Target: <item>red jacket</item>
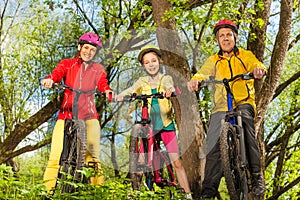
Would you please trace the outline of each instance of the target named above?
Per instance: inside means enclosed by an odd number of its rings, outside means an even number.
[[[86,70],[84,68],[83,61],[77,57],[69,59],[65,59],[59,62],[55,69],[53,70],[52,74],[45,78],[50,78],[56,83],[60,82],[63,78],[65,84],[75,89],[79,89],[84,91],[91,90],[96,88],[100,91],[103,92],[107,90],[111,90],[108,84],[106,77],[106,73],[103,66],[101,64],[94,62],[90,63]],[[78,101],[78,107],[79,111],[78,114],[78,119],[85,119],[83,120],[92,119],[98,119],[98,114],[96,110],[94,98],[94,94],[89,93],[87,94],[81,94]],[[66,89],[64,93],[64,97],[60,111],[57,119],[72,119],[72,110],[75,93],[71,92],[70,90]]]

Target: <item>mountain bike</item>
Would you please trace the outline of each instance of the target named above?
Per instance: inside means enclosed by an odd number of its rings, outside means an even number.
[[[75,94],[74,102],[72,110],[73,114],[73,119],[69,119],[65,120],[63,148],[60,159],[60,168],[58,176],[59,184],[57,182],[57,186],[61,192],[66,193],[71,193],[75,191],[74,183],[89,183],[89,179],[82,172],[84,167],[91,169],[94,171],[98,170],[97,163],[89,162],[85,165],[86,149],[87,142],[86,139],[86,125],[84,120],[78,119],[78,111],[79,113],[78,104],[78,100],[81,94],[85,94],[89,93],[97,95],[104,99],[106,94],[95,90],[90,90],[84,91],[79,89],[75,89],[65,84],[58,84],[56,83],[52,85],[54,89],[61,90],[69,89],[71,91]]]
[[[239,74],[229,79],[215,80],[213,76],[208,80],[201,82],[199,86],[201,88],[206,86],[209,84],[223,84],[226,90],[228,111],[226,113],[225,118],[222,122],[222,126],[220,136],[220,141],[221,159],[226,183],[231,200],[247,200],[248,194],[251,188],[251,180],[248,162],[246,156],[245,140],[244,131],[242,125],[242,115],[240,111],[233,109],[233,100],[234,98],[229,83],[238,79],[247,80],[253,79],[254,77],[252,73],[247,73],[245,74]]]
[[[167,152],[161,148],[161,141],[160,134],[154,134],[152,130],[149,116],[148,111],[148,105],[149,99],[154,98],[165,98],[162,93],[149,94],[151,95],[143,94],[137,95],[135,94],[124,96],[123,101],[131,102],[134,101],[142,102],[141,115],[140,120],[135,120],[135,125],[133,129],[130,137],[129,154],[129,169],[131,182],[133,190],[140,190],[143,184],[150,190],[154,190],[154,184],[161,188],[168,186],[177,186],[173,169],[171,163],[170,159]],[[173,93],[172,96],[176,96]],[[137,112],[135,116],[138,116]]]

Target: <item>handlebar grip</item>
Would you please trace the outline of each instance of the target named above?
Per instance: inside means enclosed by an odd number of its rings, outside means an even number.
[[[137,95],[138,94],[134,93],[132,94],[123,96],[123,101],[126,102],[133,101]]]
[[[175,87],[175,94],[176,96],[180,96],[181,95],[181,91],[180,91],[179,87]]]
[[[51,88],[54,89],[61,89],[63,88],[59,86],[62,86],[57,83],[53,83]]]
[[[176,92],[172,92],[171,97],[176,97],[177,95],[177,93]]]
[[[254,78],[254,74],[252,72],[248,72],[250,73],[243,74],[242,79],[245,80],[249,80]]]
[[[207,82],[203,80],[200,82],[198,82],[198,89],[202,88],[206,86],[207,86]]]

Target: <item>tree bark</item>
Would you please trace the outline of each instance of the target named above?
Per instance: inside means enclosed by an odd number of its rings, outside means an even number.
[[[162,52],[163,61],[166,66],[166,72],[172,76],[175,83],[181,91],[181,95],[178,98],[179,104],[175,104],[175,110],[178,115],[179,109],[181,114],[180,119],[179,134],[180,148],[182,155],[182,159],[188,178],[192,192],[196,195],[200,192],[201,182],[204,176],[204,170],[205,158],[203,141],[204,142],[203,130],[198,110],[198,106],[195,95],[187,90],[187,82],[190,77],[190,70],[185,55],[175,24],[175,19],[173,18],[166,20],[162,20],[166,11],[170,11],[172,9],[172,5],[166,0],[152,0],[153,14],[154,21],[157,25],[156,33],[159,46]]]
[[[264,0],[264,5],[263,9],[261,9],[257,7],[257,2],[255,5],[256,14],[255,19],[261,18],[265,23],[260,27],[256,25],[256,21],[249,25],[251,29],[249,33],[250,38],[251,34],[255,34],[257,39],[253,40],[249,40],[248,38],[248,49],[251,50],[260,61],[263,62],[264,58],[265,48],[266,32],[268,23],[269,23],[270,14],[271,0]],[[265,166],[265,160],[266,150],[264,140],[264,124],[262,123],[256,123],[256,133],[260,150],[261,166],[263,172],[264,172]],[[255,80],[256,102],[256,103],[259,102],[259,98],[263,98],[265,96],[259,96],[263,83],[263,82],[262,78],[261,80]],[[264,115],[257,115],[257,118],[264,118]],[[261,105],[257,105],[257,110],[261,109]],[[263,122],[264,120],[260,121]],[[255,120],[258,121],[260,120]]]
[[[23,153],[38,149],[40,147],[50,143],[49,139],[35,145],[31,146],[27,146],[17,151],[15,151],[16,147],[20,144],[23,139],[25,138],[33,131],[43,123],[50,119],[58,109],[58,102],[56,98],[53,102],[50,102],[44,107],[35,114],[25,121],[20,123],[15,126],[13,130],[4,141],[1,145],[0,148],[0,164],[5,162],[10,159]]]
[[[259,134],[261,138],[263,135],[260,128],[263,123],[265,114],[275,92],[277,84],[280,78],[284,61],[289,45],[289,38],[291,30],[292,24],[293,0],[289,0],[285,1],[282,1],[281,4],[279,31],[277,35],[271,59],[271,63],[265,80],[263,83],[262,88],[265,89],[260,91],[256,96],[257,109],[256,126],[256,130],[260,130]]]

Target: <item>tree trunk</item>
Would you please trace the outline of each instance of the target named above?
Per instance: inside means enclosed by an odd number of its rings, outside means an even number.
[[[259,18],[263,19],[265,23],[264,23],[261,28],[254,24],[256,21],[251,24],[250,25],[251,30],[249,32],[249,36],[250,38],[251,34],[255,34],[257,39],[255,40],[248,40],[248,49],[251,50],[260,61],[263,62],[264,58],[265,47],[266,31],[270,15],[271,0],[264,0],[264,5],[263,9],[257,8],[257,5],[256,7],[256,14],[255,19]],[[264,139],[264,126],[262,122],[261,124],[257,125],[256,128],[257,137],[260,150],[261,166],[263,173],[265,170],[265,157],[266,153]],[[259,80],[255,80],[255,85],[256,97],[258,100],[259,93],[263,84],[263,80]],[[252,195],[248,198],[253,199]],[[261,109],[258,106],[257,109]]]
[[[181,91],[181,95],[178,96],[179,104],[174,104],[176,115],[180,112],[181,116],[177,116],[180,118],[179,134],[180,148],[182,155],[182,159],[192,191],[196,196],[200,191],[201,183],[204,173],[205,156],[203,143],[204,141],[203,130],[200,118],[198,106],[195,95],[187,90],[187,82],[189,79],[190,70],[185,55],[178,33],[175,28],[175,22],[173,18],[168,20],[163,21],[162,16],[163,18],[165,12],[172,10],[172,5],[166,0],[152,0],[153,14],[154,21],[158,25],[156,32],[158,43],[161,50],[164,63],[166,66],[166,72],[173,77],[174,82]]]
[[[260,144],[263,144],[263,127],[264,117],[268,107],[272,99],[281,75],[283,64],[285,59],[289,44],[289,38],[291,30],[292,23],[293,1],[291,0],[283,1],[282,0],[281,5],[279,31],[277,35],[271,59],[271,64],[268,70],[268,72],[265,80],[260,88],[265,88],[261,90],[256,94],[257,112],[255,123],[256,128]],[[263,167],[265,163],[265,160],[263,160]],[[267,1],[265,1],[265,4],[270,3]],[[263,155],[266,154],[262,151]]]

